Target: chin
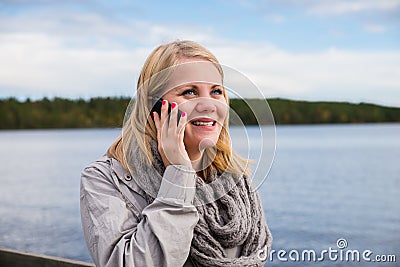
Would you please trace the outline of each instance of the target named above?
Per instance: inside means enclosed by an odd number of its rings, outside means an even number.
[[[204,137],[202,138],[196,138],[196,140],[184,140],[185,145],[187,148],[191,147],[191,149],[199,150],[201,151],[205,149],[215,147],[218,140],[218,138],[212,137]]]
[[[218,140],[213,138],[205,138],[201,140],[198,145],[199,149],[201,150],[213,147],[215,147]]]

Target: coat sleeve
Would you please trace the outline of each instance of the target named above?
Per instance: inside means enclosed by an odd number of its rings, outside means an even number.
[[[199,217],[196,209],[192,203],[195,192],[195,174],[193,170],[182,166],[171,165],[167,167],[156,199],[139,213],[131,211],[120,192],[116,189],[107,170],[93,166],[87,167],[82,174],[80,199],[82,223],[85,239],[92,257],[97,267],[108,266],[134,267],[139,266],[183,266],[188,257],[194,229]],[[139,200],[140,196],[132,192],[138,201],[134,206],[140,205]]]

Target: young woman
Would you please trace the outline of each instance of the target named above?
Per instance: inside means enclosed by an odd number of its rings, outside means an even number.
[[[131,102],[126,114],[122,134],[107,151],[107,155],[87,166],[82,173],[80,198],[82,222],[86,242],[96,266],[263,266],[267,257],[260,257],[260,252],[269,254],[272,238],[265,220],[258,193],[252,189],[247,165],[248,161],[237,156],[232,150],[228,133],[228,117],[229,103],[227,93],[223,85],[223,71],[217,59],[206,49],[193,41],[178,41],[157,47],[146,60],[138,81],[136,98]],[[152,106],[158,99],[161,103],[160,110]]]

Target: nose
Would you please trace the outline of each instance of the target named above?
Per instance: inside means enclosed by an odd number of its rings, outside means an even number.
[[[195,110],[200,113],[203,112],[211,113],[216,111],[216,100],[213,99],[209,97],[200,97],[202,98],[198,98],[196,102]]]

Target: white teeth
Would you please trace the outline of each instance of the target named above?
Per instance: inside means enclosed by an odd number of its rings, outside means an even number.
[[[208,122],[194,121],[193,124],[197,126],[211,126],[215,123],[213,122]]]

